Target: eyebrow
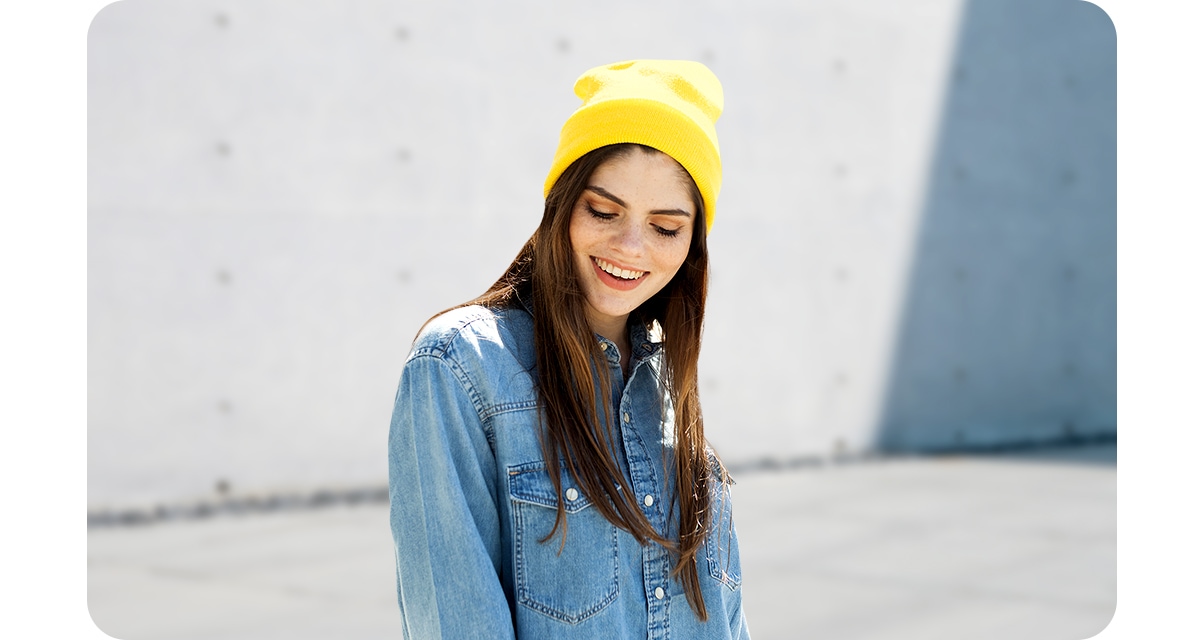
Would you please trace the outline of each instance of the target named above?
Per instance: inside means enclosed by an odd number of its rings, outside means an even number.
[[[610,200],[622,207],[628,208],[628,204],[620,198],[601,187],[593,185],[588,185],[585,189]],[[682,209],[675,208],[673,209],[652,210],[649,214],[683,216],[688,218],[692,218],[692,214]]]

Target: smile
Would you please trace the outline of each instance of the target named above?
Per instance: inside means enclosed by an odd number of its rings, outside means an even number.
[[[597,266],[603,271],[615,277],[623,280],[632,281],[638,280],[650,272],[622,269],[604,260],[594,257],[593,259]]]

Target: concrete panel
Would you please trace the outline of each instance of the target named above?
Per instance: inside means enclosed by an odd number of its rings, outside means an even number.
[[[1116,434],[1116,38],[1109,18],[1093,4],[1028,1],[973,0],[966,4],[925,202],[906,291],[907,303],[899,325],[892,379],[879,433],[880,444],[892,450],[995,446],[1023,442]]]
[[[719,453],[732,463],[873,451],[877,446],[933,447],[971,441],[1018,442],[1064,433],[1114,429],[1115,364],[1114,34],[1097,8],[1068,0],[962,4],[959,0],[758,2],[584,3],[472,3],[453,6],[373,0],[122,1],[100,11],[89,36],[89,508],[207,499],[216,495],[380,484],[385,478],[385,433],[396,379],[411,338],[426,317],[487,288],[540,219],[542,184],[562,121],[577,105],[571,82],[590,66],[634,57],[699,59],[724,82],[727,109],[718,124],[726,175],[711,243],[714,274],[701,374],[708,432]],[[1005,300],[990,293],[1008,287],[1020,292]]]

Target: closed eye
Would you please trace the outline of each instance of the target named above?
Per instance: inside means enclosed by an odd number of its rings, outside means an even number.
[[[653,225],[653,226],[657,233],[663,236],[670,237],[675,237],[680,234],[681,228],[672,229],[672,230],[661,227],[657,225]]]
[[[605,220],[609,220],[614,218],[618,215],[614,213],[607,213],[599,211],[594,208],[588,204],[586,204],[586,207],[592,216],[599,219]]]

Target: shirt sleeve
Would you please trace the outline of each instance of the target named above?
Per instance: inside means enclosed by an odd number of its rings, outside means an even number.
[[[707,451],[711,463],[718,490],[718,532],[730,532],[726,542],[728,546],[728,567],[734,567],[738,575],[742,575],[739,546],[734,521],[734,507],[729,483],[725,483],[717,460],[712,451]],[[750,640],[750,635],[742,604],[743,588],[738,586],[733,591],[723,590],[725,606],[732,638],[736,640]]]
[[[750,636],[742,605],[742,591],[739,589],[733,593],[728,595],[726,599],[727,610],[731,632],[731,638],[738,640],[750,640]]]
[[[416,355],[408,361],[401,376],[390,427],[389,452],[390,522],[395,545],[398,597],[405,638],[514,638],[513,615],[501,581],[501,534],[497,501],[496,461],[483,424],[472,401],[471,384],[456,363],[434,355]]]

